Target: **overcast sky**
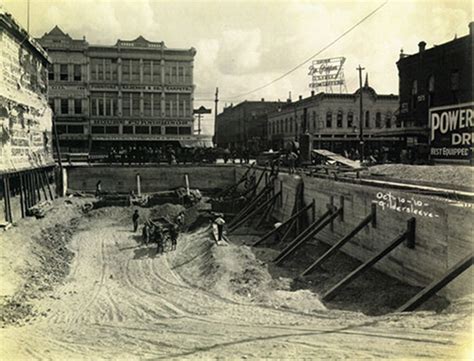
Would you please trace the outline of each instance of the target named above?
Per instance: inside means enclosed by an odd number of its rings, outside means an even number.
[[[75,39],[85,37],[90,43],[115,44],[117,39],[131,40],[141,35],[152,41],[164,41],[168,47],[196,48],[194,75],[196,87],[194,108],[204,105],[213,108],[214,89],[219,86],[220,110],[227,103],[264,98],[268,100],[286,99],[290,90],[294,100],[299,95],[308,96],[310,92],[308,70],[309,63],[272,85],[249,95],[238,97],[273,80],[310,57],[339,36],[386,0],[354,1],[327,0],[313,1],[270,0],[222,1],[88,0],[30,0],[30,32],[37,38],[57,25]],[[317,59],[342,56],[346,58],[344,70],[348,91],[353,92],[358,86],[357,66],[361,64],[369,74],[369,84],[380,94],[398,94],[398,75],[396,65],[401,48],[408,54],[416,52],[420,41],[425,40],[428,48],[467,34],[472,15],[471,1],[443,0],[390,0],[380,10],[328,49],[321,53]],[[3,5],[26,28],[27,0],[0,0]],[[209,117],[204,123],[205,132],[212,133],[212,122]]]

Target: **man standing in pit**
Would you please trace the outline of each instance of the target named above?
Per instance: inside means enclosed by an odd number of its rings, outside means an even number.
[[[214,222],[217,226],[218,232],[218,241],[221,241],[223,237],[223,232],[225,221],[223,218],[223,214],[221,213],[219,213],[217,217],[214,221]]]
[[[171,248],[172,251],[176,250],[177,244],[177,240],[179,235],[178,226],[179,225],[173,224],[170,229]]]
[[[164,236],[163,227],[159,223],[156,227],[155,233],[155,237],[157,244],[157,254],[161,254],[164,253]]]
[[[139,215],[138,210],[135,210],[135,211],[132,217],[133,227],[133,232],[135,232],[137,231],[139,222],[138,223]]]

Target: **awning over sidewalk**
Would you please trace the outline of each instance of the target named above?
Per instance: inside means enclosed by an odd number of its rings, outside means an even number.
[[[179,140],[180,146],[188,148],[212,148],[213,146],[212,140],[198,139],[191,139],[187,140]]]

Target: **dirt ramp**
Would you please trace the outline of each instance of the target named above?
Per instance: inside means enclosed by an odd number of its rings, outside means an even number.
[[[178,252],[169,255],[170,265],[188,284],[211,292],[221,297],[240,303],[253,303],[276,308],[283,308],[308,313],[325,311],[325,308],[316,294],[306,290],[290,291],[291,280],[285,278],[273,279],[265,263],[257,259],[249,247],[230,244],[223,246],[217,246],[211,237],[210,228],[202,228],[194,232],[182,235],[179,244]]]

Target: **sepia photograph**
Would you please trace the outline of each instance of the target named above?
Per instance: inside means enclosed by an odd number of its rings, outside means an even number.
[[[474,285],[473,260],[474,180],[473,3],[469,0],[0,0],[0,361],[128,360],[474,360]]]

